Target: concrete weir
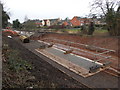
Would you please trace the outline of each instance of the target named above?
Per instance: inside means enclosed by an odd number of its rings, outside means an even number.
[[[67,54],[63,54],[66,52],[57,48],[53,45],[53,47],[42,49],[39,48],[35,49],[36,51],[40,53],[49,58],[55,62],[61,65],[74,72],[78,74],[83,77],[87,77],[95,74],[103,70],[104,70],[104,68],[100,68],[96,71],[94,72],[90,72],[90,68],[88,67],[96,66],[94,65],[101,66],[103,65],[100,63],[93,63],[92,60],[89,60],[86,58],[72,54],[73,53]]]

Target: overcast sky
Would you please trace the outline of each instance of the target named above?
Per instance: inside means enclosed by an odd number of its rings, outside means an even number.
[[[11,16],[10,22],[11,22],[16,19],[19,19],[21,23],[22,22],[23,22],[26,15],[29,19],[46,19],[59,18],[66,19],[64,18],[69,17],[70,19],[75,16],[83,16],[88,15],[90,11],[89,2],[93,0],[0,0],[5,3],[6,9],[10,8],[9,11],[11,14],[10,18]]]

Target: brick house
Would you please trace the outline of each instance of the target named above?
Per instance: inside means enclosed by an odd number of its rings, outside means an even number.
[[[68,26],[66,27],[70,26],[69,27],[73,25],[72,24],[70,21],[63,21],[62,25],[64,26]]]
[[[64,26],[68,26],[69,25],[67,21],[64,21],[63,24]]]
[[[80,26],[80,17],[75,16],[72,18],[73,19],[69,21],[73,24],[71,25],[75,27],[76,26]]]
[[[84,24],[89,24],[90,23],[90,19],[86,18],[82,18],[77,16],[75,16],[72,18],[73,19],[69,21],[73,24],[71,25],[75,27],[76,26],[82,26]]]
[[[71,27],[72,25],[72,23],[71,23],[69,18],[64,19],[66,20],[62,20],[62,25],[66,27]]]

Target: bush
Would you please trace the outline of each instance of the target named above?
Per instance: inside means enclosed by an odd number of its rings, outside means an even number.
[[[9,52],[8,59],[9,69],[14,70],[12,71],[18,72],[22,70],[27,70],[25,69],[29,70],[33,68],[32,67],[31,64],[27,63],[27,61],[23,60],[21,60],[23,59],[19,57],[19,54],[17,50],[11,50],[13,51]]]

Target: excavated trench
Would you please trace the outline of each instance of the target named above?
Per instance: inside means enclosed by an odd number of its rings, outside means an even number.
[[[73,35],[65,34],[49,33],[39,33],[38,37],[37,35],[36,37],[35,35],[31,37],[31,39],[36,40],[41,40],[46,42],[55,44],[60,46],[61,44],[61,47],[70,48],[71,46],[73,50],[74,49],[73,53],[77,55],[79,55],[96,61],[97,60],[102,63],[106,63],[106,61],[112,62],[111,68],[112,67],[118,70],[119,70],[118,65],[119,50],[118,45],[119,47],[118,43],[119,39],[118,37],[101,37],[85,36]],[[102,58],[102,60],[99,60],[100,59]],[[112,58],[109,58],[110,57]]]

